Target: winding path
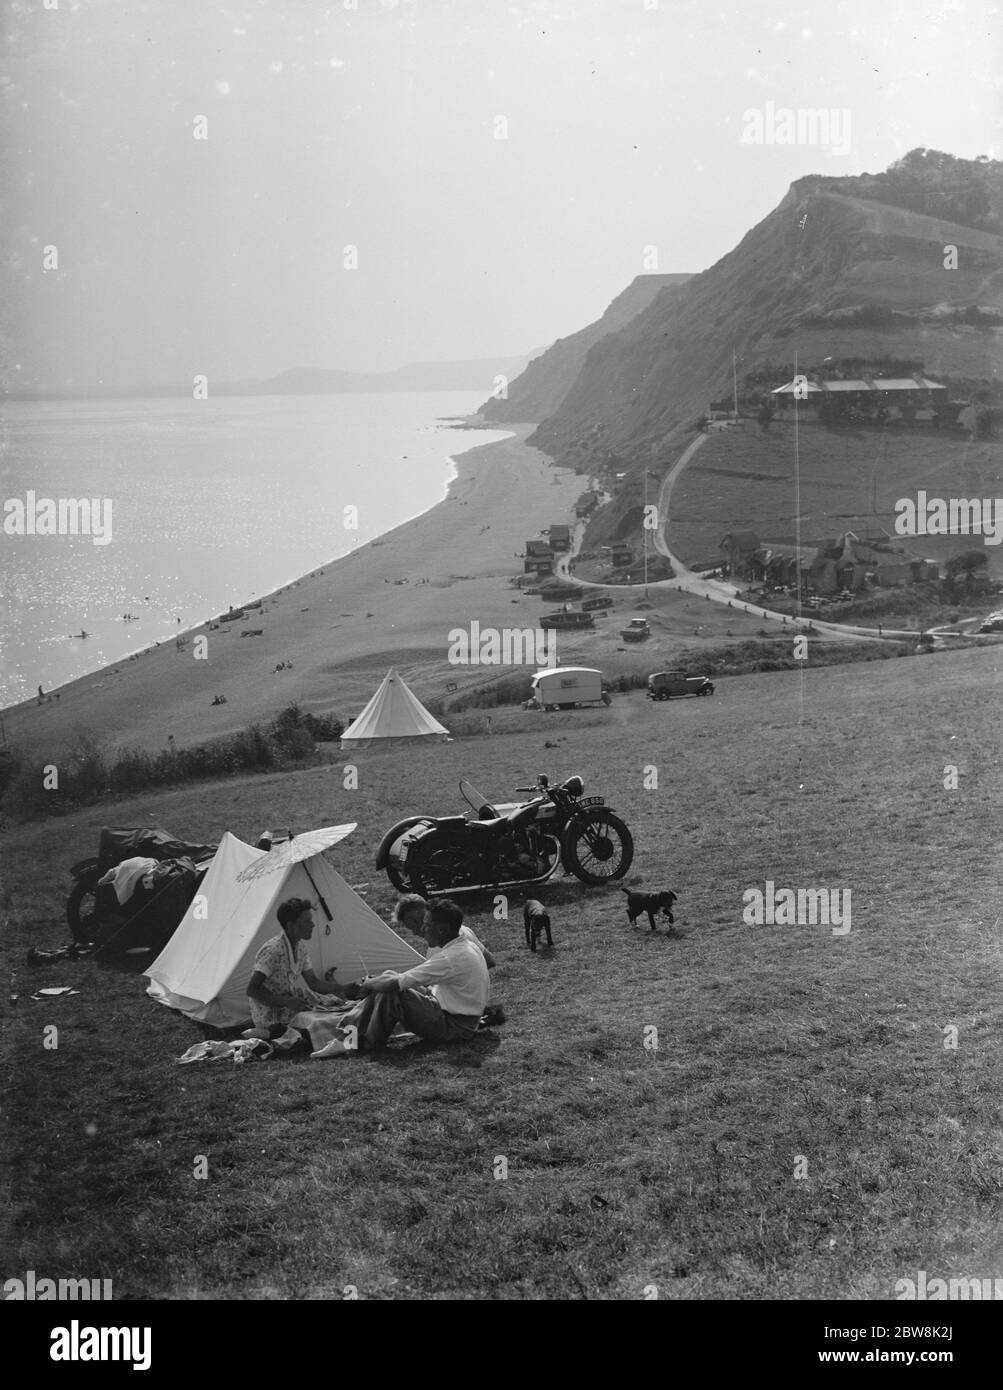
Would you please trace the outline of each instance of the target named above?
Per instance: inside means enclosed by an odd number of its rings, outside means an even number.
[[[674,573],[673,579],[651,581],[647,584],[615,585],[616,590],[670,589],[708,598],[739,611],[775,622],[791,630],[843,639],[853,638],[878,642],[890,639],[917,640],[917,630],[883,630],[879,636],[872,628],[826,622],[810,616],[795,617],[737,599],[740,591],[736,586],[719,580],[707,579],[689,568],[669,548],[664,534],[670,519],[669,505],[673,487],[697,452],[710,437],[709,433],[699,433],[684,450],[663,480],[657,498],[658,527],[652,533],[655,551],[671,562]],[[572,548],[558,560],[557,573],[564,581],[584,587],[609,588],[607,584],[580,579],[568,572],[567,565],[578,555],[587,522],[576,525]]]

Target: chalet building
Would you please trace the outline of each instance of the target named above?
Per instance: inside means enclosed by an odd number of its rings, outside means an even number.
[[[850,532],[815,545],[798,547],[787,543],[765,543],[744,558],[737,550],[733,574],[770,588],[789,588],[804,595],[814,593],[823,596],[832,596],[845,590],[856,592],[869,586],[896,587],[939,578],[939,566],[936,561],[912,558],[884,529],[867,533],[862,537]]]
[[[896,378],[864,377],[852,379],[812,377],[801,383],[801,395],[797,403],[800,415],[807,420],[821,419],[827,411],[835,409],[851,417],[878,422],[896,422],[935,425],[939,423],[941,411],[948,403],[949,393],[946,387],[918,372],[911,377]],[[795,406],[795,387],[793,380],[771,391],[774,408],[780,418],[793,413]]]
[[[577,519],[583,519],[589,517],[597,508],[599,504],[599,495],[594,491],[586,491],[579,496],[575,504],[575,515]]]
[[[759,540],[755,532],[748,530],[729,533],[719,542],[719,549],[724,551],[729,573],[734,576],[744,576],[751,558],[759,547]]]
[[[554,561],[554,553],[549,543],[538,539],[532,539],[525,542],[524,566],[524,573],[547,575],[553,573]]]
[[[542,576],[551,576],[554,571],[553,556],[525,556],[524,561],[524,573]]]
[[[797,587],[799,571],[802,587],[810,582],[808,576],[820,553],[817,547],[797,546],[777,543],[758,547],[749,558],[745,566],[745,575],[754,582],[760,582],[772,587]]]
[[[571,546],[571,533],[569,525],[559,524],[550,526],[549,530],[550,546],[554,552],[567,552]]]

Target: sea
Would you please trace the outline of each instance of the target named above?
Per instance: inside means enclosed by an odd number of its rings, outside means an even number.
[[[0,535],[0,708],[48,691],[313,571],[443,501],[456,474],[451,456],[506,437],[510,432],[463,429],[459,423],[477,410],[483,391],[286,396],[27,402],[0,404],[0,483],[4,528]],[[19,499],[26,516],[31,492],[36,516],[42,499],[101,499],[93,530],[111,502],[110,542],[97,544],[95,535],[6,534],[21,513],[6,503]]]

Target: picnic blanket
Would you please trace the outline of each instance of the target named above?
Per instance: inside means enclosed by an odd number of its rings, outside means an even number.
[[[343,1040],[344,1029],[352,1025],[357,1024],[366,1000],[362,999],[344,1007],[330,1010],[304,1010],[293,1016],[289,1022],[289,1028],[305,1031],[309,1034],[313,1051],[319,1051],[336,1038]]]

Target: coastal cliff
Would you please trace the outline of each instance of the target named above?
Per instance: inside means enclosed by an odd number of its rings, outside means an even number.
[[[480,413],[489,420],[509,422],[538,422],[557,411],[583,367],[589,350],[609,334],[617,332],[632,320],[658,296],[670,295],[693,277],[688,274],[640,274],[610,304],[598,320],[568,337],[559,339],[539,356],[533,359],[523,373],[512,382],[506,399],[489,398],[480,408]]]
[[[670,292],[663,291],[618,331],[605,334],[588,349],[581,369],[556,410],[542,422],[528,441],[584,474],[616,469],[640,477],[641,466],[673,458],[712,399],[732,396],[733,351],[740,388],[744,376],[761,371],[778,385],[791,374],[795,358],[809,370],[827,358],[921,362],[932,377],[978,382],[993,378],[1003,343],[1003,161],[960,160],[919,149],[882,174],[843,178],[808,177],[795,182],[777,207],[716,264]],[[589,542],[609,539],[639,500],[639,487],[631,477],[620,495],[590,526]]]

